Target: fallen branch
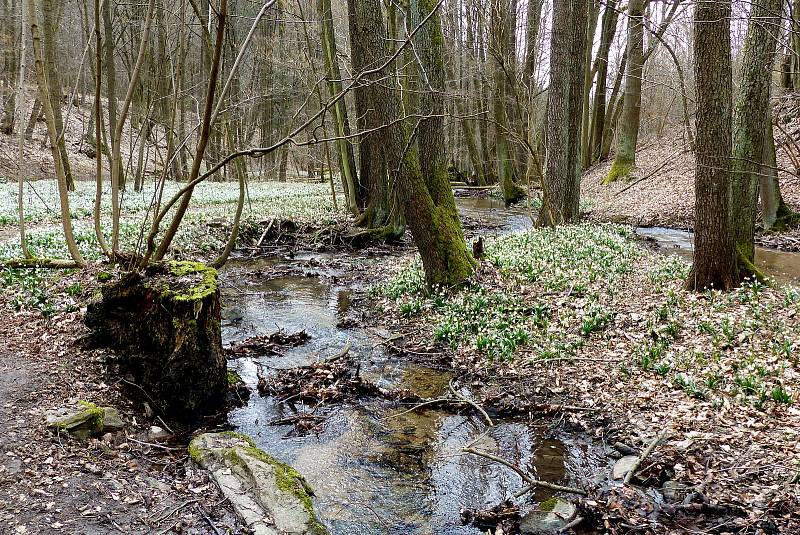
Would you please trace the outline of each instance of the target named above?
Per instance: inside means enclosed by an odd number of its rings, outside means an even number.
[[[22,259],[13,259],[1,262],[0,263],[0,267],[13,268],[17,269],[22,268],[40,268],[63,269],[67,269],[80,268],[81,266],[73,260],[65,260],[41,258],[36,258],[26,259]]]
[[[582,516],[577,516],[573,520],[561,528],[558,532],[559,533],[566,533],[575,527],[579,524],[584,520]]]
[[[509,468],[518,474],[528,485],[516,493],[515,497],[520,496],[538,487],[550,489],[551,490],[565,492],[586,496],[588,493],[581,489],[573,487],[562,486],[539,480],[533,478],[520,468],[512,463],[502,458],[486,452],[481,451],[471,447],[461,449],[466,453],[480,456],[503,465]]]
[[[658,434],[638,458],[626,475],[623,481],[624,484],[629,484],[631,479],[642,463],[652,452],[668,435],[668,431],[666,430]]]

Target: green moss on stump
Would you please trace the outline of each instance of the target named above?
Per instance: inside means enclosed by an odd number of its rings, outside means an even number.
[[[111,273],[105,271],[101,271],[97,273],[96,278],[98,281],[102,283],[110,281],[113,277]]]
[[[608,185],[618,180],[627,179],[630,175],[634,168],[634,162],[631,160],[627,160],[616,158],[611,167],[608,174],[602,182],[603,185]]]
[[[170,274],[177,277],[184,277],[197,274],[201,275],[201,280],[190,288],[185,292],[180,292],[173,290],[168,290],[176,301],[200,301],[213,294],[218,290],[218,275],[217,270],[202,263],[190,261],[168,261],[167,266]]]

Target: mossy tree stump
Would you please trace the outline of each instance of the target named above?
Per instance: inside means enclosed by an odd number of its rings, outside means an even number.
[[[152,404],[166,417],[181,422],[194,422],[203,415],[212,413],[223,404],[227,387],[227,367],[221,340],[220,321],[221,309],[216,270],[197,262],[165,262],[150,266],[143,273],[131,272],[103,286],[100,297],[88,305],[85,322],[92,331],[91,340],[94,345],[111,348],[116,354],[120,372],[136,386],[130,389],[133,394]]]

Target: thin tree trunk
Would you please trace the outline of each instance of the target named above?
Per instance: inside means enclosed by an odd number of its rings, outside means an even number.
[[[609,172],[603,182],[607,184],[617,180],[627,178],[634,169],[636,162],[635,154],[637,146],[641,112],[641,93],[644,57],[643,22],[644,0],[630,0],[628,6],[627,68],[625,80],[625,87],[622,114],[616,130],[616,155]]]
[[[493,62],[494,94],[492,102],[493,115],[496,132],[495,137],[496,149],[497,173],[504,200],[507,206],[524,198],[525,191],[515,184],[514,167],[512,148],[508,141],[511,118],[507,115],[510,107],[507,94],[509,73],[513,73],[513,65],[508,47],[513,31],[509,9],[508,0],[491,0],[491,22],[492,48],[490,52]]]
[[[613,43],[618,19],[618,0],[610,0],[604,11],[601,27],[601,37],[596,61],[597,69],[596,84],[591,124],[590,145],[590,163],[597,161],[601,156],[601,151],[605,132],[608,80],[608,64],[610,48]]]
[[[346,201],[347,208],[351,213],[356,214],[361,203],[357,197],[359,191],[356,165],[353,146],[349,138],[350,134],[350,127],[345,100],[339,99],[332,108],[335,126],[337,154]],[[338,58],[331,5],[331,0],[317,0],[317,10],[320,21],[320,30],[327,75],[327,83],[330,96],[335,95],[342,91],[341,75]]]
[[[33,258],[27,245],[24,203],[24,193],[23,189],[25,168],[23,164],[25,138],[23,124],[23,116],[22,112],[25,108],[25,92],[24,85],[27,59],[26,55],[27,43],[25,33],[25,29],[27,16],[26,11],[26,1],[21,1],[20,29],[19,33],[20,41],[20,47],[16,94],[16,105],[20,111],[16,115],[18,119],[17,133],[18,137],[18,168],[17,172],[18,188],[18,212],[21,250],[24,258]]]
[[[48,96],[50,92],[44,64],[44,55],[35,2],[34,0],[25,0],[27,4],[35,62],[36,73],[40,96],[47,123],[59,192],[59,197],[62,223],[66,244],[71,257],[79,266],[87,265],[77,246],[73,230],[69,205],[68,187],[62,161],[57,142],[58,135],[53,109]]]
[[[44,32],[42,36],[44,68],[46,71],[49,93],[41,98],[48,99],[58,133],[56,138],[57,152],[60,157],[68,189],[73,192],[75,186],[68,153],[67,154],[64,132],[64,126],[61,108],[62,89],[59,74],[57,54],[57,36],[63,12],[63,5],[57,5],[54,0],[43,0],[42,6],[43,24]]]

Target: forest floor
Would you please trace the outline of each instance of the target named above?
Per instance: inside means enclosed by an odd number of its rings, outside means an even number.
[[[513,414],[536,418],[557,416],[609,445],[620,442],[641,451],[663,433],[664,440],[643,463],[637,477],[646,493],[627,486],[598,484],[578,505],[589,526],[610,528],[619,533],[651,530],[655,532],[800,533],[800,348],[800,289],[751,283],[732,293],[709,292],[697,295],[682,289],[688,266],[682,261],[645,249],[621,226],[588,224],[553,230],[538,229],[486,241],[486,258],[472,283],[459,292],[425,295],[419,261],[411,261],[379,292],[377,316],[405,335],[406,355],[438,355],[442,363],[459,371],[461,384],[484,384],[477,401],[490,413]],[[685,490],[677,501],[651,499],[671,485]]]
[[[150,425],[165,425],[146,416],[121,394],[120,381],[106,372],[107,354],[100,350],[83,350],[78,339],[85,333],[82,307],[95,285],[97,268],[41,280],[20,273],[19,284],[39,285],[48,306],[21,305],[19,292],[0,291],[0,431],[0,534],[54,534],[169,533],[209,534],[242,527],[214,484],[188,461],[185,444],[152,439]],[[126,423],[124,430],[85,442],[54,435],[44,427],[45,411],[80,401],[118,408]],[[58,303],[46,317],[49,303]]]

